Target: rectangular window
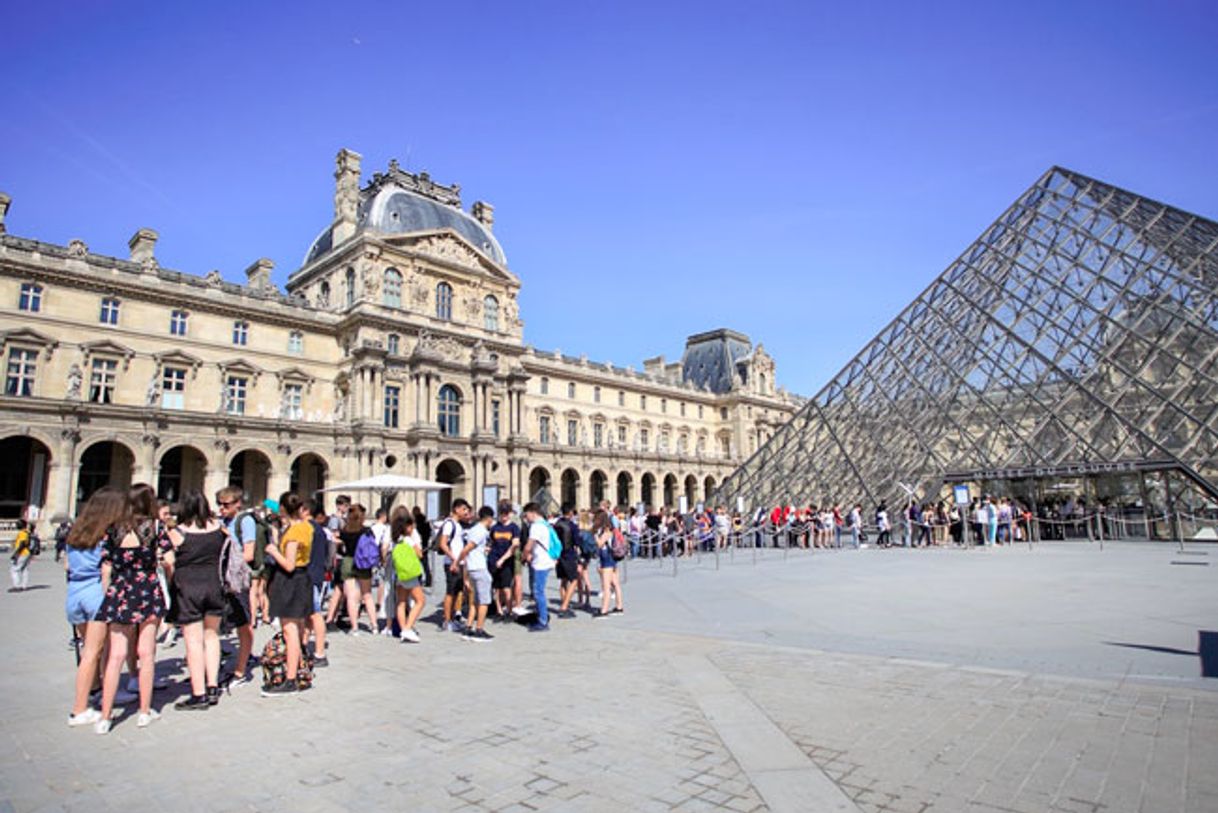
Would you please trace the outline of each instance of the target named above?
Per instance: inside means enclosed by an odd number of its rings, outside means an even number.
[[[237,321],[233,323],[232,338],[232,344],[240,346],[247,346],[249,324],[244,321]]]
[[[618,391],[618,404],[621,408],[625,406],[625,391]]]
[[[226,413],[233,415],[241,415],[245,414],[248,380],[243,376],[228,376],[226,382]]]
[[[662,413],[666,414],[667,410],[667,399],[662,398],[660,402],[661,408]]]
[[[397,334],[389,334],[387,338],[387,352],[392,355],[397,355],[400,351],[400,336]]]
[[[539,443],[546,444],[550,443],[551,435],[551,424],[549,416],[543,415],[539,417]]]
[[[291,420],[301,420],[303,417],[303,385],[296,383],[288,383],[284,385],[283,396],[283,418]]]
[[[728,411],[727,407],[720,407],[720,416],[722,420],[728,420]]]
[[[113,402],[117,365],[117,361],[113,359],[94,358],[91,364],[91,374],[89,402],[103,404],[109,404]]]
[[[679,413],[681,417],[685,417],[686,413],[686,405],[684,402],[680,402],[679,407]]]
[[[619,446],[625,447],[627,443],[627,427],[623,425],[620,425],[617,432]]]
[[[700,403],[697,410],[698,418],[703,420],[704,414],[704,407]]]
[[[185,336],[187,331],[187,313],[182,310],[175,310],[171,312],[170,328],[171,335],[178,336]]]
[[[384,426],[388,428],[398,428],[399,424],[400,398],[400,388],[397,386],[386,386],[384,394]]]
[[[162,373],[162,382],[161,405],[162,409],[171,409],[180,410],[184,408],[184,393],[186,377],[186,369],[180,368],[166,367]]]
[[[288,352],[294,354],[303,354],[303,334],[299,331],[293,331],[289,333],[288,348]]]
[[[573,381],[568,384],[568,398],[573,399],[576,397],[576,385]]]
[[[578,422],[575,420],[567,420],[567,441],[568,445],[573,446],[577,445],[578,439]]]
[[[602,448],[604,443],[604,426],[598,423],[594,424],[593,441],[594,448]]]
[[[601,403],[601,386],[594,386],[594,403]]]
[[[646,411],[647,407],[647,395],[640,395],[640,410]]]
[[[666,432],[662,432],[659,437],[659,452],[667,452],[669,448],[669,434]]]
[[[491,400],[491,426],[492,432],[497,438],[500,434],[500,400]]]
[[[649,449],[649,431],[646,429],[641,429],[639,433],[640,445],[643,450]]]
[[[688,446],[688,440],[686,436],[682,435],[678,437],[677,448],[678,453],[683,455],[687,452]]]
[[[7,363],[5,394],[11,396],[32,397],[36,371],[37,351],[29,349],[10,348]]]
[[[117,325],[119,318],[120,301],[116,299],[107,297],[102,299],[100,314],[100,321],[102,324]]]
[[[41,307],[42,286],[31,283],[23,283],[20,288],[19,307],[20,311],[35,312],[39,312]]]
[[[725,436],[720,438],[720,450],[723,457],[730,457],[731,445],[730,438]]]
[[[549,379],[544,377],[540,379],[540,395],[548,395],[549,391]]]

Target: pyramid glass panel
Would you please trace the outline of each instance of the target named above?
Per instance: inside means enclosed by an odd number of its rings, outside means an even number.
[[[1124,491],[1142,495],[1147,508],[1172,502],[1172,489],[1191,506],[1218,507],[1218,224],[1056,166],[1035,183],[801,410],[720,487],[719,498],[754,508],[789,502],[900,503],[911,486],[922,499],[944,498],[951,483],[1025,482],[1056,476],[1134,477]]]

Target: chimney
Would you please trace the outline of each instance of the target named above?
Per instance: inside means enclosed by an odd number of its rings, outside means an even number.
[[[273,288],[271,281],[271,271],[274,266],[273,261],[267,258],[260,258],[244,270],[247,278],[247,287],[254,291],[265,291]]]
[[[353,236],[356,226],[359,191],[361,155],[345,148],[338,152],[336,160],[335,181],[335,222],[333,227],[331,245],[336,246]]]
[[[3,192],[0,192],[0,234],[5,233],[6,229],[4,221],[11,204],[11,197]]]
[[[155,263],[154,251],[158,236],[157,232],[148,228],[141,228],[129,239],[130,261],[142,265]]]
[[[471,215],[477,220],[485,226],[488,231],[493,231],[494,215],[494,208],[491,204],[484,201],[475,201],[471,208]]]

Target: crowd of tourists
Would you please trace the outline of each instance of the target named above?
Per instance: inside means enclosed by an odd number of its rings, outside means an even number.
[[[221,488],[213,506],[201,492],[189,490],[173,508],[144,483],[125,490],[105,486],[90,497],[73,523],[61,526],[67,589],[66,609],[78,657],[70,726],[92,725],[99,735],[110,732],[116,706],[138,702],[137,727],[147,727],[161,717],[152,704],[154,691],[168,687],[155,671],[157,649],[184,644],[189,692],[173,705],[180,711],[204,711],[219,704],[223,693],[253,683],[253,669],[260,668],[263,697],[288,696],[313,687],[314,671],[329,664],[328,634],[342,628],[348,635],[379,634],[413,646],[424,640],[418,629],[431,579],[443,588],[443,602],[436,615],[437,629],[480,644],[494,640],[487,623],[518,622],[533,632],[549,631],[552,617],[574,618],[578,607],[600,619],[625,612],[617,565],[630,553],[623,524],[607,504],[579,514],[570,504],[549,518],[537,503],[528,503],[517,513],[509,502],[475,511],[465,499],[454,500],[450,514],[433,527],[418,507],[370,512],[346,496],[338,496],[332,515],[320,503],[289,492],[260,506],[245,506],[241,488]],[[254,651],[255,627],[271,624],[275,632],[256,658]],[[551,613],[545,592],[552,570],[558,578],[559,606]],[[221,637],[236,635],[229,669],[222,671]],[[14,554],[14,581],[19,556],[24,579],[30,554],[28,542]],[[599,576],[599,609],[592,608],[592,570]],[[429,544],[442,572],[431,574]]]

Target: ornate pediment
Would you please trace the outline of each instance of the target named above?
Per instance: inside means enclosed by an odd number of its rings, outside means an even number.
[[[135,350],[108,339],[92,341],[80,344],[87,366],[90,359],[98,356],[117,357],[121,358],[123,362],[123,369],[126,370],[129,366],[130,360],[135,356]]]
[[[42,348],[46,351],[49,357],[58,345],[58,341],[38,331],[28,328],[18,328],[0,333],[4,346],[15,344]]]
[[[519,284],[519,280],[512,274],[500,266],[477,246],[471,244],[464,236],[451,228],[388,236],[383,239],[390,245],[402,248],[446,264],[471,271],[480,276],[487,276],[511,284]]]
[[[203,364],[202,360],[190,354],[177,350],[173,350],[153,355],[159,373],[167,366],[176,366],[189,367],[192,379],[196,377],[199,369]]]
[[[237,375],[245,376],[251,379],[251,382],[256,383],[263,372],[262,369],[244,360],[235,360],[218,364],[222,375],[222,376]]]
[[[437,358],[455,361],[460,360],[463,354],[461,345],[451,338],[434,334],[425,329],[420,331],[417,342],[412,355],[416,357],[424,357]]]
[[[290,367],[283,370],[276,371],[275,374],[280,386],[286,383],[296,383],[304,385],[306,391],[310,391],[315,380],[315,377],[298,367]]]

